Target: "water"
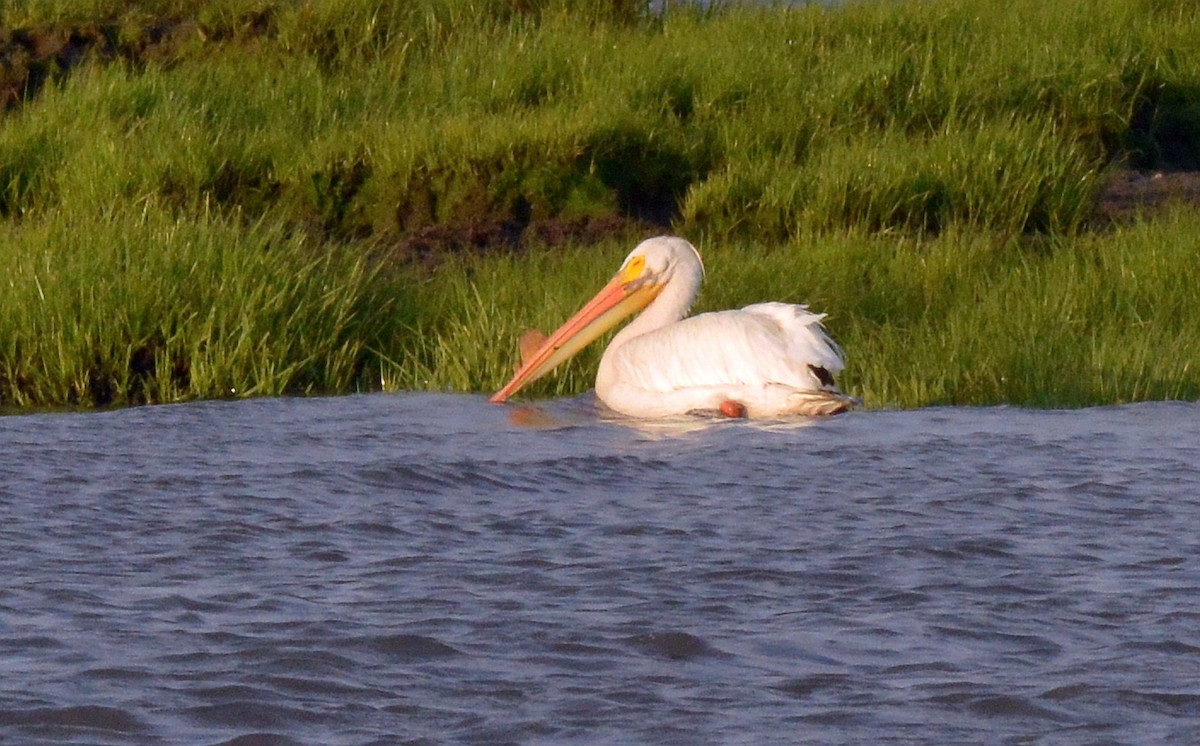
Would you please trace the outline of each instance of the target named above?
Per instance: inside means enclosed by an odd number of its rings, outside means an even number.
[[[187,404],[101,413],[0,417],[0,741],[16,743],[144,744],[645,743],[1183,743],[1200,731],[1200,405],[1165,403],[1064,412],[982,408],[858,413],[813,423],[768,426],[698,419],[653,427],[602,421],[586,399],[528,408],[490,406],[480,396],[374,395],[354,397]]]

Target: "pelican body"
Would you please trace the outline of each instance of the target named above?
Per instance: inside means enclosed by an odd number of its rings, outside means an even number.
[[[626,317],[640,310],[641,314],[616,334],[602,356],[596,380],[596,395],[607,407],[628,416],[652,418],[715,410],[738,416],[769,418],[790,415],[828,415],[845,411],[853,400],[838,391],[833,378],[844,366],[841,350],[822,328],[823,314],[812,314],[806,306],[772,302],[687,317],[705,274],[697,249],[680,237],[664,236],[645,240],[630,253],[613,279],[584,307],[528,354],[512,380],[490,399],[502,403],[527,384],[542,377]]]

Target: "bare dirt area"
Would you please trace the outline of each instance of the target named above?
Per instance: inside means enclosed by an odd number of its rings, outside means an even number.
[[[37,96],[47,82],[64,76],[86,59],[114,60],[121,59],[137,64],[145,62],[170,60],[184,46],[199,37],[200,29],[194,22],[168,20],[142,26],[132,27],[113,24],[96,24],[74,27],[55,27],[24,29],[0,29],[0,111],[17,107]]]
[[[1097,222],[1103,225],[1127,220],[1137,215],[1151,215],[1156,211],[1171,205],[1188,204],[1200,208],[1200,171],[1172,171],[1168,170],[1142,171],[1129,169],[1120,171],[1100,197],[1096,209]]]

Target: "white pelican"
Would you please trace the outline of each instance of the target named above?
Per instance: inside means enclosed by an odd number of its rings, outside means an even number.
[[[832,377],[844,367],[841,350],[821,326],[824,315],[809,312],[806,306],[772,302],[685,318],[703,281],[704,269],[698,251],[683,238],[666,236],[645,240],[630,253],[613,279],[575,315],[534,349],[523,352],[524,361],[511,381],[490,399],[501,403],[529,383],[549,373],[626,316],[644,308],[641,315],[616,334],[601,358],[595,386],[598,398],[610,408],[625,415],[650,418],[717,410],[729,416],[774,417],[785,415],[828,415],[845,411],[854,400],[838,391]]]

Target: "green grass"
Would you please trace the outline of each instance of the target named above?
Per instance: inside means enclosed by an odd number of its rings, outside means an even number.
[[[617,3],[479,3],[449,0],[391,4],[346,0],[337,3],[221,3],[196,9],[199,26],[182,26],[161,62],[76,67],[2,126],[8,212],[26,212],[82,192],[101,202],[152,197],[178,202],[208,199],[258,214],[277,208],[287,219],[319,226],[334,236],[394,236],[423,227],[487,218],[522,220],[629,212],[649,204],[677,208],[680,228],[778,240],[824,229],[937,230],[957,221],[996,231],[1069,232],[1086,223],[1108,164],[1121,157],[1150,165],[1166,157],[1200,159],[1196,143],[1164,153],[1199,132],[1200,18],[1189,3],[1106,2],[1002,3],[997,0],[860,4],[699,12],[676,8],[664,18],[640,18]],[[242,27],[263,16],[273,33],[255,37]],[[74,6],[64,0],[43,12],[52,19]],[[72,168],[76,159],[93,162],[92,170]]]
[[[1045,406],[1196,396],[1194,220],[1184,214],[1114,230],[1095,226],[1095,203],[1116,165],[1200,167],[1200,9],[1186,0],[922,1],[671,9],[655,17],[631,0],[353,0],[186,3],[41,0],[0,4],[4,29],[94,28],[104,44],[78,65],[28,63],[43,83],[0,121],[0,406],[124,404],[222,396],[385,389],[492,390],[512,371],[514,338],[526,327],[553,327],[613,271],[635,237],[582,246],[448,258],[435,271],[407,265],[398,247],[418,232],[498,222],[519,226],[565,220],[666,216],[705,252],[711,280],[701,302],[708,309],[769,299],[812,302],[850,355],[845,385],[873,405],[1005,402]],[[531,393],[566,394],[588,387],[598,349]],[[150,20],[168,19],[169,43],[154,44]]]
[[[217,216],[192,222],[150,208],[141,214],[111,215],[90,225],[62,221],[6,231],[0,258],[5,287],[0,300],[0,398],[6,406],[86,405],[356,390],[495,391],[511,374],[517,337],[526,328],[552,329],[609,278],[631,245],[619,242],[530,251],[521,256],[459,256],[432,274],[415,267],[386,269],[370,257],[350,257],[269,224],[242,225]],[[765,299],[804,302],[829,315],[827,326],[848,352],[843,386],[875,407],[1007,403],[1035,406],[1072,406],[1151,399],[1200,399],[1200,252],[1194,250],[1200,215],[1182,208],[1166,216],[1101,234],[1032,240],[962,229],[935,237],[899,239],[860,232],[816,235],[782,244],[742,241],[700,242],[709,274],[697,311],[734,307]],[[530,390],[536,396],[571,394],[588,389],[603,345],[597,343],[561,371]]]
[[[814,310],[828,313],[826,324],[848,353],[842,386],[874,407],[1004,403],[1032,406],[1081,406],[1152,399],[1195,399],[1200,397],[1200,258],[1195,245],[1200,216],[1184,208],[1153,222],[1143,221],[1110,233],[1032,242],[971,231],[948,232],[936,238],[898,240],[862,234],[814,237],[781,245],[752,242],[701,243],[708,278],[696,311],[716,310],[768,299],[809,303]],[[503,260],[471,259],[434,279],[423,289],[426,326],[416,337],[421,366],[388,373],[388,389],[495,390],[511,375],[516,339],[527,327],[549,330],[563,321],[612,275],[629,246],[611,244]],[[598,342],[530,393],[535,396],[577,393],[589,388],[603,344]]]
[[[222,218],[187,220],[150,208],[139,214],[121,213],[82,223],[69,214],[34,226],[10,226],[3,232],[0,265],[5,287],[0,297],[0,403],[9,406],[98,405],[345,390],[357,385],[374,331],[374,321],[402,311],[394,300],[374,294],[381,289],[365,262],[323,250],[270,225],[239,225]]]

